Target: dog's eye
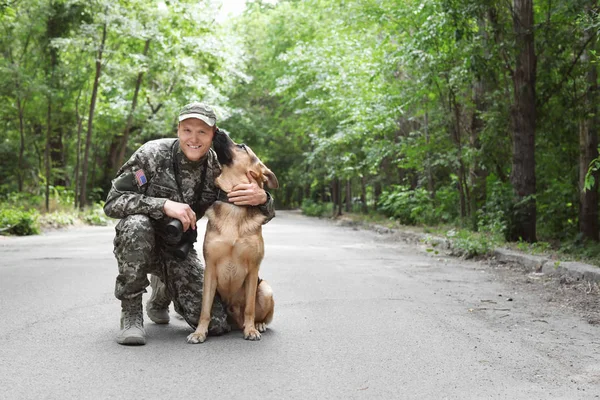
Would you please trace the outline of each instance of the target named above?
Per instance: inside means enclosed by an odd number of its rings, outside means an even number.
[[[241,149],[242,149],[247,152],[247,150],[246,145],[242,143],[243,144],[238,144],[237,146]]]

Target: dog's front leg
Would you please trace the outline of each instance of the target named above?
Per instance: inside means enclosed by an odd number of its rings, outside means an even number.
[[[246,279],[245,286],[245,300],[244,323],[244,338],[248,340],[261,340],[261,335],[255,326],[255,306],[258,278],[258,268],[250,268],[250,271]]]
[[[207,259],[207,265],[205,269],[202,298],[202,306],[197,328],[194,332],[187,337],[187,342],[192,344],[203,343],[206,339],[211,318],[211,311],[214,298],[216,292],[217,278],[215,273],[216,269],[216,265],[213,263],[209,263]]]

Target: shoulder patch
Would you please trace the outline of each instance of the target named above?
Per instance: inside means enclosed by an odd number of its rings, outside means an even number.
[[[135,172],[135,178],[137,182],[140,187],[147,183],[147,180],[143,170],[141,169],[140,169]]]

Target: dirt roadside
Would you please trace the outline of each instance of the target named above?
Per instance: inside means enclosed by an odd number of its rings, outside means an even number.
[[[538,297],[552,309],[556,308],[578,317],[590,325],[600,326],[600,267],[580,263],[562,262],[540,256],[535,256],[506,249],[496,249],[493,255],[488,257],[479,257],[476,261],[490,268],[495,274],[498,279],[517,292],[526,292]],[[431,252],[432,243],[436,244],[435,249],[446,256],[457,256],[448,239],[410,230],[393,229],[374,224],[360,223],[347,219],[339,219],[334,222],[339,225],[374,231],[392,240],[405,242],[413,244],[424,252]]]

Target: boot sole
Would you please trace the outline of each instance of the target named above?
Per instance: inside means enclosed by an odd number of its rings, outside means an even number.
[[[146,343],[146,338],[142,336],[128,336],[126,337],[118,337],[117,339],[117,343],[124,345],[136,346],[137,345],[145,345]]]
[[[159,320],[150,318],[150,320],[156,324],[167,324],[171,321],[169,320]]]

